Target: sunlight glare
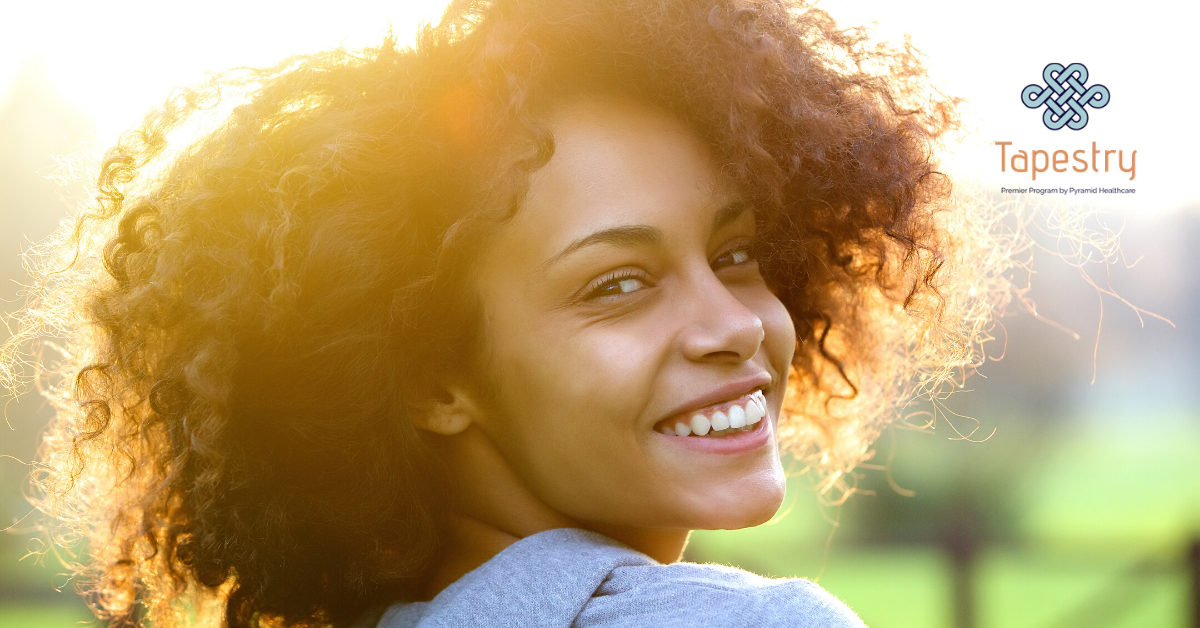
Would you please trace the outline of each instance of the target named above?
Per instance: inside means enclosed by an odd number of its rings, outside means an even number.
[[[94,120],[97,143],[110,145],[121,131],[136,126],[145,111],[164,99],[173,87],[202,82],[205,73],[240,66],[269,66],[291,55],[337,47],[358,48],[380,44],[390,22],[400,45],[410,45],[420,21],[437,22],[448,0],[353,0],[331,3],[293,3],[223,0],[202,3],[125,0],[99,3],[69,0],[55,3],[29,2],[6,8],[6,27],[0,35],[0,86],[7,86],[23,64],[35,59],[43,63],[52,85],[64,98]]]

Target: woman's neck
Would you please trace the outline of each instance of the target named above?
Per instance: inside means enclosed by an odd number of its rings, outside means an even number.
[[[542,531],[560,528],[578,528],[591,530],[614,539],[663,563],[678,562],[691,530],[639,528],[578,521],[559,513],[532,494],[480,429],[473,426],[459,434],[436,443],[448,464],[458,497],[459,509],[446,520],[443,557],[434,571],[425,590],[425,599],[432,599],[437,593],[517,541]]]
[[[521,538],[488,524],[460,515],[452,515],[447,522],[445,529],[446,537],[443,541],[445,545],[442,557],[429,579],[423,592],[423,599],[430,600],[452,583],[483,564]]]

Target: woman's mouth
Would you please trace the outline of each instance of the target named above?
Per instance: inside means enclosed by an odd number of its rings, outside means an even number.
[[[717,404],[692,412],[687,415],[674,417],[661,421],[654,427],[655,431],[671,436],[699,438],[717,438],[754,430],[759,422],[766,416],[766,400],[760,389],[732,401]]]

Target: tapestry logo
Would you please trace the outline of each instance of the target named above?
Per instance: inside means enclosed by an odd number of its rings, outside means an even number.
[[[1066,126],[1074,130],[1084,129],[1090,119],[1085,108],[1089,106],[1096,109],[1105,107],[1110,99],[1109,90],[1104,85],[1096,84],[1084,89],[1089,75],[1085,65],[1078,63],[1073,63],[1065,67],[1057,63],[1049,63],[1043,70],[1044,86],[1033,84],[1026,86],[1021,93],[1022,103],[1029,108],[1046,107],[1043,116],[1044,125],[1051,130],[1058,130]]]

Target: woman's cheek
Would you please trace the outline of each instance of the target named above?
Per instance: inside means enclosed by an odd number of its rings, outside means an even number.
[[[541,362],[537,380],[541,384],[528,392],[539,416],[565,425],[544,427],[556,432],[563,428],[570,432],[573,442],[586,441],[627,426],[617,425],[636,413],[638,402],[653,381],[652,374],[646,372],[646,367],[654,361],[644,353],[644,340],[616,325],[602,330],[593,329],[584,334],[566,334],[553,341],[548,337],[530,339],[546,358]]]

